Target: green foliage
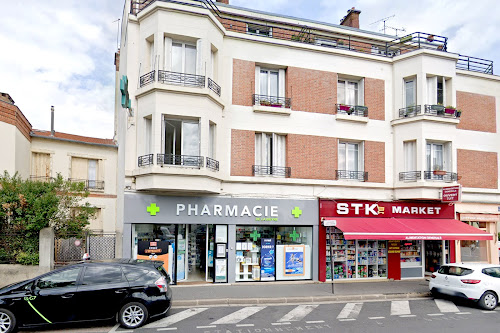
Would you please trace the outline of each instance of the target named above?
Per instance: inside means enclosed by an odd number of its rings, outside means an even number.
[[[96,208],[83,201],[88,195],[84,183],[77,183],[64,180],[60,175],[48,182],[40,181],[24,180],[16,174],[11,176],[6,172],[0,178],[0,236],[0,248],[5,250],[0,252],[0,261],[8,260],[27,265],[38,264],[38,253],[39,233],[43,228],[50,227],[54,229],[57,236],[61,237],[70,236],[81,237],[90,219],[94,217]]]

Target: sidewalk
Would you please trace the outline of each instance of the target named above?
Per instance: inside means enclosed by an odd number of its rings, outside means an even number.
[[[429,297],[428,282],[424,279],[416,280],[357,282],[335,282],[333,295],[331,282],[316,282],[310,281],[245,283],[229,284],[178,285],[172,286],[174,302],[172,306],[225,305],[242,305],[321,302],[361,300]]]

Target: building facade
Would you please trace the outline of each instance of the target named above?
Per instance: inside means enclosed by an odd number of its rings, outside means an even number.
[[[224,1],[126,1],[124,6],[120,49],[117,55],[115,129],[118,142],[118,226],[123,229],[123,256],[138,258],[168,258],[167,268],[176,281],[210,281],[214,282],[345,279],[422,277],[446,262],[464,260],[498,262],[496,243],[500,200],[498,160],[500,145],[498,104],[500,77],[493,75],[492,62],[447,52],[447,37],[418,32],[400,38],[359,29],[360,10],[350,9],[339,25],[300,19],[235,7]],[[436,206],[441,213],[428,219],[425,230],[411,229],[410,223],[395,236],[390,236],[394,220],[417,218],[424,224],[424,216],[393,216],[387,213],[399,206],[424,211]],[[365,204],[370,213],[375,205],[386,209],[386,215],[377,209],[378,217],[359,216],[361,224],[383,219],[385,238],[356,232],[356,209]],[[460,201],[442,204],[442,187],[460,186]],[[459,226],[466,228],[460,235],[452,229]],[[387,262],[390,253],[393,264]]]

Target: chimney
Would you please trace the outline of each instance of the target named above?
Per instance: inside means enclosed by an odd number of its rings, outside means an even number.
[[[229,0],[217,0],[215,1],[221,3],[225,4],[229,4]]]
[[[51,136],[54,136],[55,135],[54,124],[54,106],[51,106]]]
[[[359,29],[359,16],[361,12],[360,10],[356,10],[355,7],[351,7],[353,8],[347,11],[347,15],[342,19],[341,18],[340,24],[344,26],[347,26]]]

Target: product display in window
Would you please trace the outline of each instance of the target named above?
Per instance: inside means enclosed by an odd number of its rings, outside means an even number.
[[[401,241],[401,251],[400,255],[401,267],[409,267],[420,266],[422,265],[421,258],[421,241]]]

